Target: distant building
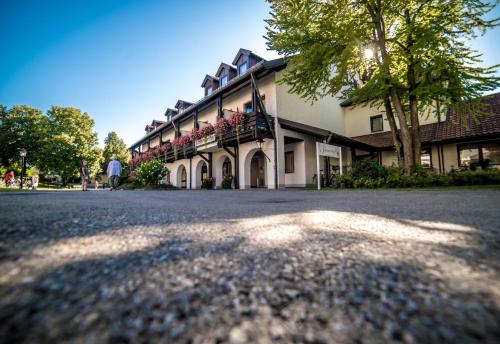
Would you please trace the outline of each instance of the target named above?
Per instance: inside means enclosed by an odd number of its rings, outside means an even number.
[[[360,159],[374,158],[384,165],[396,164],[396,158],[384,110],[367,106],[352,107],[348,101],[341,102],[336,97],[326,96],[311,104],[298,96],[290,93],[288,86],[277,83],[287,66],[283,58],[267,61],[245,49],[239,49],[231,65],[222,63],[214,75],[206,75],[202,83],[204,97],[194,103],[179,100],[174,109],[168,108],[165,113],[166,121],[154,121],[146,127],[146,135],[130,147],[133,156],[144,153],[162,144],[171,143],[178,137],[189,135],[193,129],[213,124],[220,118],[228,119],[237,112],[244,114],[244,121],[242,125],[221,135],[211,135],[205,139],[190,143],[181,150],[171,149],[162,156],[171,172],[169,181],[180,188],[200,188],[202,180],[209,176],[214,177],[216,187],[220,187],[224,177],[232,176],[234,188],[264,187],[265,188],[314,186],[316,176],[316,142],[324,142],[342,147],[342,160],[345,167]],[[422,144],[422,165],[441,172],[467,165],[487,163],[492,166],[500,166],[500,93],[484,98],[491,115],[483,118],[478,122],[471,120],[465,126],[461,117],[449,111],[440,122],[432,113],[421,120]],[[329,173],[339,168],[339,158],[326,158],[321,160],[321,173]]]

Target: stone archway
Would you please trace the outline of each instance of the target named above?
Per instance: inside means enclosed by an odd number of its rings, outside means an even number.
[[[196,164],[195,171],[195,177],[194,188],[198,189],[201,188],[203,180],[208,177],[208,165],[206,161],[205,160],[201,160]]]
[[[268,185],[267,180],[268,169],[267,162],[268,164],[267,157],[261,149],[252,149],[247,155],[245,159],[244,170],[244,184],[246,188],[267,188]]]
[[[181,164],[178,168],[177,170],[176,177],[176,186],[182,189],[186,189],[188,184],[187,175],[187,171],[184,165]]]
[[[230,156],[224,154],[219,157],[216,161],[215,166],[215,175],[216,187],[220,189],[225,176],[233,176],[233,188],[234,186],[235,170],[234,161]]]

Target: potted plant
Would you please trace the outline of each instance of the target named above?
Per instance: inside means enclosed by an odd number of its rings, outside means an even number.
[[[233,176],[224,176],[221,184],[221,188],[224,189],[232,189],[232,186]]]
[[[215,179],[212,177],[208,177],[204,179],[203,178],[201,188],[203,189],[207,189],[209,190],[213,189],[214,183],[215,183]]]

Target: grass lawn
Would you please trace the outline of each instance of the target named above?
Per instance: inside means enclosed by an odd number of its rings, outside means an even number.
[[[427,190],[500,190],[500,184],[493,184],[489,185],[464,185],[458,186],[454,185],[448,186],[432,186],[422,187],[388,188],[390,187],[384,188],[355,188],[357,189],[351,188],[338,189],[336,188],[323,188],[319,191],[329,191],[327,192],[343,190],[344,191],[364,191],[371,190],[375,191],[394,190],[398,190],[407,191],[416,190],[420,191]],[[309,189],[312,191],[317,191],[319,190],[313,189]]]
[[[81,190],[81,186],[80,185],[69,188],[56,187],[51,185],[42,185],[38,187],[36,191],[66,191],[77,190]],[[0,192],[19,192],[23,191],[24,192],[28,191],[32,191],[31,188],[26,187],[22,189],[9,187],[0,187]]]

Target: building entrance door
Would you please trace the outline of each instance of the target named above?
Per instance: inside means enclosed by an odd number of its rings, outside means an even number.
[[[187,172],[185,167],[183,165],[181,172],[181,183],[180,187],[184,189],[188,188],[187,187]]]
[[[264,153],[261,151],[257,151],[252,158],[250,167],[251,171],[250,175],[251,187],[254,188],[266,188],[266,180],[265,176],[266,166],[266,159]]]

